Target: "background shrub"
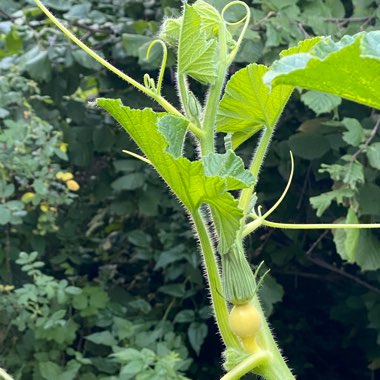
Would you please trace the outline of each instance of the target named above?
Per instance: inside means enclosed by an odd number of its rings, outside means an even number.
[[[0,308],[0,365],[7,368],[18,379],[98,380],[213,378],[219,377],[221,347],[211,315],[197,247],[183,211],[154,173],[140,162],[124,155],[122,149],[136,149],[129,139],[106,114],[88,106],[88,101],[98,96],[119,98],[138,108],[157,106],[100,66],[53,28],[31,1],[0,0]],[[272,270],[260,293],[280,344],[299,379],[376,379],[380,369],[380,236],[378,232],[359,232],[349,250],[344,244],[344,232],[275,230],[262,229],[246,242],[251,264],[264,260]],[[296,91],[280,122],[263,170],[258,190],[259,201],[269,207],[282,191],[289,173],[289,148],[297,161],[292,189],[273,219],[290,222],[330,222],[348,217],[365,222],[380,222],[380,140],[378,116],[370,109],[333,96],[310,91],[300,93]],[[141,80],[145,72],[155,76],[160,60],[160,50],[154,50],[150,61],[145,60],[146,48],[157,33],[162,18],[179,15],[180,1],[46,0],[46,4],[83,40],[132,77]],[[313,35],[331,35],[335,38],[365,30],[380,30],[380,1],[346,0],[245,1],[252,7],[252,22],[231,73],[253,61],[270,65],[282,49]],[[174,77],[175,61],[171,55],[165,75],[164,94],[173,103],[177,103]],[[246,160],[254,139],[244,144],[239,152]],[[68,172],[81,187],[77,192],[67,184]],[[228,15],[231,19],[240,17],[237,6]],[[220,8],[229,1],[208,1]],[[204,89],[194,88],[200,96]]]

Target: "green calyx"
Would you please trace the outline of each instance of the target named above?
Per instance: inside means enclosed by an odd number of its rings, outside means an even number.
[[[222,271],[222,282],[224,295],[227,301],[235,305],[248,303],[254,296],[256,291],[256,283],[254,274],[246,258],[241,242],[236,242],[227,254],[221,255]]]

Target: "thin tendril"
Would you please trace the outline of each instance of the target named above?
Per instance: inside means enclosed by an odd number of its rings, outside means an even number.
[[[250,17],[251,13],[249,6],[245,3],[241,1],[237,0],[226,5],[223,9],[221,13],[223,20],[226,24],[227,25],[232,26],[236,26],[244,22],[244,25],[242,30],[237,41],[236,40],[236,45],[230,53],[228,59],[228,64],[230,64],[234,59],[239,49],[247,29],[250,21]],[[233,22],[229,22],[224,18],[225,13],[230,7],[236,5],[240,5],[244,7],[246,11],[246,12],[245,16],[241,19],[237,21]]]
[[[158,102],[166,111],[180,117],[184,116],[167,101],[162,97],[158,95],[153,91],[146,88],[140,83],[118,69],[96,53],[96,52],[91,49],[79,39],[58,20],[43,4],[40,0],[34,0],[36,4],[45,14],[67,37],[98,62],[115,74]]]
[[[272,213],[273,213],[282,202],[286,195],[289,189],[293,178],[294,172],[294,160],[292,152],[290,150],[291,165],[291,169],[288,181],[286,186],[282,194],[275,204],[273,205],[271,209],[266,212],[262,217],[264,219],[265,219]]]
[[[163,50],[163,55],[159,72],[159,75],[157,81],[156,93],[160,96],[161,91],[164,73],[166,66],[168,53],[166,44],[161,40],[159,39],[155,39],[157,40],[152,41],[147,50],[146,55],[146,60],[150,59],[149,58],[150,53],[153,46],[158,43],[160,44]]]
[[[152,162],[148,159],[136,153],[132,152],[128,150],[122,150],[122,152],[127,154],[144,162],[145,163],[149,164],[149,165],[153,166]]]
[[[294,170],[294,160],[292,152],[290,150],[291,165],[291,169],[288,181],[286,186],[283,192],[280,197],[274,205],[263,215],[261,213],[261,206],[258,207],[258,216],[255,212],[248,214],[256,220],[247,224],[243,232],[243,237],[247,236],[248,234],[252,232],[263,224],[265,220],[270,214],[274,212],[281,203],[285,197],[290,187],[293,178]]]

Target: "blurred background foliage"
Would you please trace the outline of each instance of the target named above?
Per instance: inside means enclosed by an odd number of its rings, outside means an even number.
[[[29,0],[0,0],[0,364],[19,380],[40,380],[216,379],[221,373],[221,346],[211,314],[197,246],[185,214],[153,171],[142,163],[121,153],[122,149],[136,149],[127,136],[106,114],[88,106],[88,102],[98,96],[120,98],[127,104],[138,108],[158,106],[105,70],[65,38]],[[260,292],[278,341],[299,379],[380,379],[380,235],[378,231],[356,233],[262,229],[247,240],[246,247],[252,266],[264,259],[271,272]],[[257,197],[268,208],[282,191],[289,173],[289,148],[296,158],[295,178],[291,190],[273,219],[285,222],[330,222],[338,220],[380,222],[380,139],[379,116],[371,109],[323,93],[296,91],[282,117],[260,178]],[[84,41],[125,72],[141,81],[145,72],[155,76],[160,60],[160,50],[154,51],[149,62],[144,59],[148,44],[158,33],[162,18],[180,15],[180,0],[45,0],[45,4]],[[240,52],[230,70],[231,74],[251,61],[271,64],[281,50],[313,35],[341,35],[380,29],[380,2],[371,0],[246,0],[252,11],[252,20]],[[174,75],[175,61],[172,51],[163,91],[168,99],[177,105]],[[248,160],[257,136],[238,149],[242,157]],[[240,17],[241,8],[233,7],[226,15],[232,20]],[[229,1],[209,0],[220,9]],[[205,88],[194,88],[203,97]]]

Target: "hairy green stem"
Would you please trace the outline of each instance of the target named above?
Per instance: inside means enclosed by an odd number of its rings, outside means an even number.
[[[218,69],[216,81],[210,87],[207,98],[203,121],[203,129],[205,133],[204,137],[201,139],[200,143],[202,156],[209,154],[214,152],[214,147],[215,125],[218,106],[221,95],[228,66],[227,59],[227,54],[226,27],[223,21],[219,25],[219,50]]]
[[[258,296],[256,294],[252,301],[251,301],[260,312],[262,316],[262,324],[257,336],[257,342],[260,348],[268,352],[271,354],[270,358],[261,365],[254,369],[253,372],[261,376],[267,380],[295,380],[294,376],[291,372],[280,352],[279,348],[276,343],[262,309]]]
[[[4,379],[5,380],[14,380],[6,371],[1,368],[0,369],[0,378]]]
[[[186,116],[189,117],[188,102],[188,91],[189,91],[187,82],[186,77],[185,75],[181,73],[177,73],[177,84],[180,101],[181,103]]]
[[[192,216],[199,240],[203,256],[204,263],[207,273],[207,277],[209,284],[212,303],[214,309],[214,313],[217,324],[224,343],[228,347],[240,348],[241,346],[239,340],[231,331],[228,324],[228,311],[226,303],[222,295],[222,287],[219,270],[214,251],[207,229],[206,229],[204,220],[199,211],[194,211]]]
[[[273,129],[266,127],[264,130],[257,148],[255,152],[249,169],[252,174],[256,179],[256,184],[259,173],[262,165],[273,134]],[[246,216],[249,211],[248,208],[252,195],[254,191],[254,186],[242,190],[239,201],[239,206],[244,212]]]
[[[269,352],[263,350],[254,354],[253,354],[241,362],[225,375],[220,380],[238,380],[253,369],[263,364],[263,362],[267,361],[270,356]]]

